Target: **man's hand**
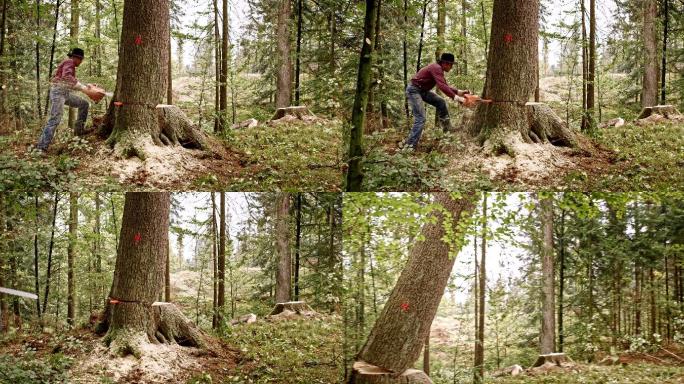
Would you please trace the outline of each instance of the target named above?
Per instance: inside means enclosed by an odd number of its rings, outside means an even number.
[[[462,96],[462,97],[468,94],[471,94],[471,91],[469,90],[459,90],[458,92],[458,96]]]

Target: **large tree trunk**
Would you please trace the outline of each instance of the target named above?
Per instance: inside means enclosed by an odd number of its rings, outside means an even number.
[[[278,259],[276,281],[276,288],[275,299],[276,303],[286,302],[290,301],[291,271],[291,259],[289,243],[289,219],[290,197],[288,193],[279,193],[276,199],[275,205],[276,211],[276,251]]]
[[[424,241],[418,242],[411,249],[408,261],[400,276],[357,359],[385,369],[397,376],[412,366],[420,355],[424,341],[429,332],[431,323],[435,315],[449,278],[458,250],[444,241],[446,234],[444,220],[449,220],[451,236],[463,236],[458,226],[464,212],[472,207],[472,195],[455,201],[448,193],[435,193],[435,201],[444,208],[444,212],[435,210],[432,214],[436,220],[424,225],[421,231]],[[461,244],[458,239],[449,239],[457,244]]]
[[[277,37],[278,58],[279,66],[277,74],[276,108],[281,108],[290,106],[292,89],[291,71],[290,44],[290,38],[289,27],[291,16],[291,9],[290,0],[280,0],[277,21]]]
[[[67,252],[67,324],[71,327],[73,327],[75,318],[76,299],[74,270],[74,264],[76,249],[76,245],[78,233],[78,194],[74,192],[70,193],[69,206],[70,217],[69,224],[69,240]]]
[[[642,84],[642,107],[650,107],[658,104],[657,95],[657,90],[658,86],[657,81],[658,72],[657,51],[657,39],[655,21],[657,14],[657,0],[643,0],[643,30],[642,34],[644,51],[644,68]]]
[[[539,0],[521,2],[512,0],[495,0],[494,3],[485,88],[483,93],[484,97],[496,101],[491,104],[482,103],[478,105],[470,130],[472,134],[477,135],[481,144],[485,146],[485,151],[497,154],[505,153],[514,156],[516,153],[515,146],[523,142],[530,143],[536,141],[530,133],[532,129],[527,119],[526,104],[534,90],[538,63],[537,56],[538,52],[539,10]],[[574,141],[570,138],[558,137],[554,140],[558,145]],[[557,116],[553,115],[548,119],[557,120]],[[553,113],[549,108],[544,113]],[[509,70],[513,66],[517,70]]]
[[[373,50],[372,43],[373,34],[375,27],[377,7],[379,0],[366,0],[366,6],[364,24],[364,38],[360,56],[357,79],[355,98],[352,113],[350,131],[350,146],[348,156],[348,167],[346,179],[346,191],[351,192],[361,190],[363,181],[362,160],[364,155],[363,140],[363,131],[365,126],[366,110],[370,86],[372,63],[372,54]]]
[[[108,332],[105,339],[111,350],[120,355],[129,355],[140,356],[142,352],[141,345],[147,343],[176,343],[186,346],[204,346],[204,341],[202,333],[190,323],[174,305],[167,303],[154,303],[163,288],[164,263],[168,255],[168,241],[170,198],[170,193],[138,193],[128,192],[126,196],[120,238],[120,245],[117,254],[113,283],[109,302],[111,310],[111,315]]]
[[[154,145],[181,145],[187,148],[206,148],[203,133],[189,121],[178,107],[159,105],[167,96],[168,55],[169,33],[169,0],[144,1],[125,0],[122,36],[117,74],[117,85],[114,94],[114,101],[110,107],[104,125],[102,134],[107,135],[108,129],[113,128],[107,142],[115,148],[117,153],[126,156],[136,156],[144,160],[146,153],[145,148]]]
[[[663,6],[662,10],[663,18],[663,34],[661,66],[661,74],[660,78],[661,82],[661,93],[660,104],[666,104],[666,85],[667,63],[667,51],[669,28],[669,0],[663,0]]]
[[[555,289],[554,280],[555,274],[554,267],[553,244],[553,203],[551,197],[543,197],[539,200],[542,235],[542,273],[543,277],[542,286],[542,323],[540,339],[542,355],[555,352]]]

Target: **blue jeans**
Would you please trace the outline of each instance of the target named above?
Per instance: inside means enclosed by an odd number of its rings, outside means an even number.
[[[86,120],[88,115],[89,105],[88,101],[76,95],[74,91],[65,87],[59,86],[52,86],[50,90],[50,100],[51,104],[50,117],[38,141],[37,148],[41,150],[46,150],[53,139],[55,131],[61,121],[64,110],[64,105],[78,109],[78,117],[75,123],[75,134],[79,135],[83,133]]]
[[[425,117],[425,109],[423,103],[424,102],[436,107],[438,116],[441,121],[449,120],[449,114],[447,104],[444,98],[431,91],[425,91],[410,83],[406,90],[406,95],[414,116],[414,124],[407,140],[406,144],[414,148],[416,148],[421,137],[426,118]]]

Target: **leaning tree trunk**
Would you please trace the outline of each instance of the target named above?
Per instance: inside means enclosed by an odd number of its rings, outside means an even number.
[[[166,98],[168,82],[169,28],[169,0],[138,1],[125,0],[121,39],[123,43],[120,47],[116,89],[114,93],[114,101],[109,109],[103,133],[106,134],[111,125],[112,130],[107,142],[115,148],[117,153],[127,156],[135,156],[145,159],[145,148],[152,145],[182,145],[189,148],[204,148],[204,140],[200,131],[192,125],[177,107],[169,114],[155,110]],[[162,118],[157,119],[159,113],[166,114],[165,124],[160,124]]]
[[[163,290],[165,262],[168,255],[168,241],[170,198],[170,193],[134,193],[128,192],[126,196],[113,282],[109,300],[110,313],[108,317],[109,327],[105,340],[110,349],[121,356],[131,354],[139,357],[142,353],[141,346],[147,343],[177,343],[181,345],[200,347],[205,345],[204,337],[198,329],[182,315],[179,309],[172,304],[155,302],[159,294]]]
[[[400,276],[357,359],[389,372],[385,375],[396,376],[405,372],[418,358],[448,281],[461,241],[453,236],[462,236],[459,224],[465,211],[470,210],[473,204],[471,196],[456,200],[452,199],[449,193],[437,193],[436,202],[442,206],[444,210],[436,210],[433,214],[436,220],[425,225],[420,232],[425,240],[417,243],[411,250],[409,259]],[[361,382],[400,382],[398,381],[361,381],[361,373],[356,369],[353,374]],[[450,244],[444,241],[446,235],[445,226],[450,229]]]
[[[492,28],[490,39],[486,81],[483,97],[494,100],[493,104],[480,103],[477,109],[470,130],[472,134],[478,136],[486,151],[498,154],[507,153],[514,156],[516,145],[523,142],[530,143],[535,142],[534,137],[530,137],[531,128],[527,118],[526,103],[534,92],[538,62],[539,0],[533,0],[524,2],[512,0],[494,0]],[[571,132],[566,130],[551,142],[560,144],[574,142],[574,138],[566,136]],[[558,119],[550,109],[542,111],[554,120]]]

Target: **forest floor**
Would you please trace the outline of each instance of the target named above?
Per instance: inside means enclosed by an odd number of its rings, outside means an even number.
[[[271,126],[260,123],[257,127],[231,130],[229,137],[221,140],[221,153],[217,154],[178,147],[155,147],[150,149],[145,160],[117,157],[106,143],[94,135],[78,138],[73,137],[66,127],[61,126],[54,143],[45,155],[39,156],[29,150],[39,135],[39,127],[0,135],[0,147],[9,148],[0,155],[0,190],[14,189],[71,187],[81,185],[104,190],[168,189],[178,191],[203,189],[220,190],[289,190],[340,191],[342,176],[342,124],[338,121],[331,121],[319,118],[312,121],[290,121]]]
[[[285,320],[274,322],[261,319],[254,323],[237,325],[229,328],[223,337],[214,339],[215,345],[214,353],[205,353],[197,349],[175,345],[150,345],[144,349],[146,353],[139,359],[133,356],[120,357],[112,355],[104,345],[101,337],[96,336],[88,327],[66,332],[30,333],[6,337],[0,340],[0,383],[24,384],[33,383],[169,383],[332,383],[337,381],[342,369],[340,321],[339,316],[320,316],[315,319]]]
[[[543,189],[589,191],[676,190],[684,186],[684,123],[667,123],[642,127],[628,122],[622,127],[601,129],[594,138],[581,136],[579,148],[563,148],[550,145],[525,144],[516,157],[485,155],[473,139],[457,133],[445,134],[433,127],[427,127],[417,152],[411,152],[398,148],[405,139],[404,133],[393,130],[374,134],[371,139],[369,159],[367,163],[367,189],[387,190],[462,190],[471,188],[502,191],[523,191]]]

